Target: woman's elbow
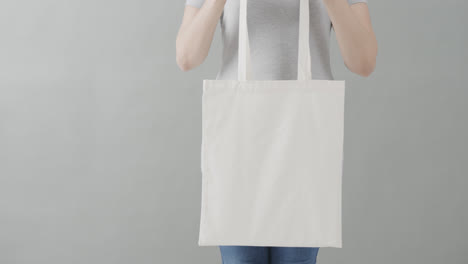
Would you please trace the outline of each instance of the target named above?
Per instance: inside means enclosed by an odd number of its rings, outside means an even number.
[[[363,77],[367,77],[371,75],[374,71],[376,64],[376,56],[374,55],[367,55],[369,56],[364,56],[356,62],[352,64],[352,67],[348,67],[352,72],[359,75]]]
[[[178,39],[176,41],[176,62],[178,66],[181,70],[185,72],[190,70],[194,68],[194,60],[192,55],[191,57],[191,53],[187,46],[182,40]]]
[[[374,72],[376,64],[376,60],[375,57],[373,57],[368,59],[367,59],[360,63],[356,72],[359,75],[363,77],[368,77]]]
[[[186,44],[186,43],[185,43],[180,42],[176,43],[176,60],[177,64],[181,70],[185,72],[193,69],[200,65],[204,60],[207,56],[208,55],[204,53],[199,51],[199,49],[195,49],[192,47]]]
[[[189,55],[185,51],[177,50],[176,55],[176,62],[178,66],[181,70],[185,72],[190,70],[194,68],[194,65]]]

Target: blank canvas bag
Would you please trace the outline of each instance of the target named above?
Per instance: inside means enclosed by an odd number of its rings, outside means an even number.
[[[344,81],[326,80],[312,80],[310,63],[309,36],[309,0],[301,0],[298,72],[298,80],[251,80],[250,75],[250,60],[247,27],[247,0],[240,0],[239,41],[239,80],[204,80],[202,101],[202,129],[201,160],[202,182],[201,214],[198,245],[202,246],[229,245],[315,247],[342,247],[341,224],[341,187],[343,152],[344,98],[345,88]]]

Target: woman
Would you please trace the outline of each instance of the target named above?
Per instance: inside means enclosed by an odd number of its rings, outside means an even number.
[[[335,32],[344,62],[348,69],[361,76],[369,76],[373,71],[376,63],[377,47],[376,39],[372,29],[366,0],[310,0],[310,52],[312,60],[312,74],[315,79],[333,80],[329,57],[329,36],[332,25]],[[250,0],[248,4],[248,18],[250,46],[252,58],[252,70],[257,80],[282,80],[295,79],[297,75],[297,42],[298,36],[299,0]],[[216,79],[233,80],[237,78],[239,0],[187,0],[183,21],[177,39],[177,62],[182,71],[187,71],[201,64],[207,56],[218,21],[221,25],[224,46],[221,66]],[[242,246],[219,246],[224,264],[255,263],[297,263],[310,264],[316,262],[318,248],[306,247],[276,247]]]

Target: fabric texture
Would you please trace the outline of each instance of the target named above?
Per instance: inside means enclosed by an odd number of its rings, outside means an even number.
[[[248,17],[249,35],[253,73],[258,80],[295,80],[297,75],[298,32],[299,10],[299,1],[269,0],[248,1]],[[325,6],[322,0],[310,0],[310,52],[312,59],[311,67],[314,79],[333,79],[330,62],[330,56],[329,45],[332,26]],[[237,74],[239,0],[227,0],[220,22],[223,45],[222,60],[216,79],[223,80],[237,80]],[[206,0],[186,0],[186,4],[200,8]],[[367,3],[367,0],[348,0],[349,4],[362,3]]]
[[[253,263],[260,264],[316,264],[319,248],[313,247],[269,247],[247,246],[219,246],[223,264],[249,264]]]
[[[344,111],[345,81],[315,80],[310,71],[311,59],[309,46],[309,0],[300,0],[300,20],[295,25],[299,27],[298,46],[296,56],[297,80],[258,80],[252,70],[254,54],[250,54],[247,19],[248,10],[247,0],[239,0],[240,8],[238,23],[239,41],[238,75],[236,80],[204,80],[202,103],[202,140],[201,149],[202,197],[199,242],[199,246],[228,245],[297,247],[342,247],[341,226],[341,184],[343,153]]]

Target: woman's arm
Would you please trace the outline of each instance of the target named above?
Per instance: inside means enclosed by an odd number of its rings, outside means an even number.
[[[176,60],[178,65],[184,72],[194,68],[202,63],[207,56],[211,45],[218,21],[223,11],[226,0],[206,0],[200,9],[192,6],[186,6],[185,8],[183,20],[179,30],[176,42]]]
[[[327,8],[337,39],[346,67],[356,74],[367,77],[373,72],[376,63],[377,49],[377,42],[372,27],[368,8],[366,3],[357,3],[350,6],[346,0],[323,0]]]

